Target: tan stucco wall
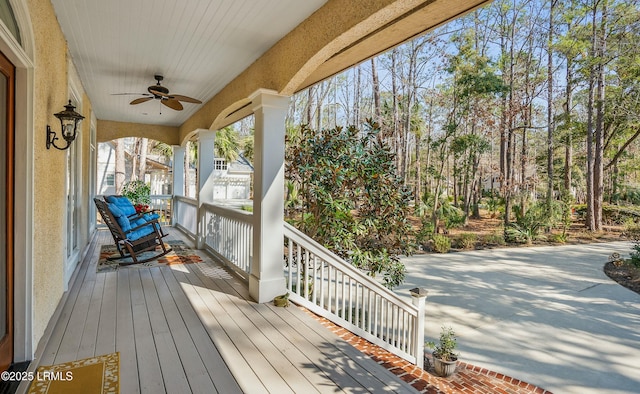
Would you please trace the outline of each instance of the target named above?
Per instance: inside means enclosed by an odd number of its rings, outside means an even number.
[[[97,142],[106,142],[121,138],[133,136],[147,138],[163,142],[169,145],[179,145],[178,132],[178,127],[140,124],[102,120],[98,120],[97,127],[98,131],[97,136]]]
[[[33,297],[34,309],[33,334],[34,342],[38,343],[64,291],[65,235],[66,188],[67,152],[54,149],[47,150],[45,146],[46,124],[59,131],[60,126],[59,121],[53,114],[63,110],[68,98],[67,45],[54,13],[53,7],[49,1],[28,0],[28,6],[33,28],[35,46],[34,119],[33,127],[34,182],[33,186],[34,204],[33,219],[34,223],[33,246]],[[91,107],[87,99],[83,106],[83,115],[87,117]],[[83,124],[84,140],[88,141],[88,124]],[[83,149],[87,149],[88,145],[84,142]],[[83,151],[83,156],[89,154]],[[83,163],[84,168],[88,163]]]

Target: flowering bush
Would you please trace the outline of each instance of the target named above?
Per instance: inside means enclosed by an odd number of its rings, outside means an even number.
[[[122,195],[126,197],[135,205],[142,205],[150,203],[150,185],[145,183],[142,181],[137,180],[126,183],[123,187]]]
[[[140,213],[147,212],[149,209],[149,205],[143,204],[135,204],[134,207],[136,211],[136,213]]]

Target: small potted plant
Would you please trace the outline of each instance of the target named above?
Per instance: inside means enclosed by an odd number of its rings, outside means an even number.
[[[454,352],[457,345],[455,333],[452,328],[443,326],[440,335],[438,345],[434,342],[427,342],[427,347],[433,349],[432,356],[433,354],[433,363],[436,374],[443,377],[450,377],[455,371],[459,354]]]

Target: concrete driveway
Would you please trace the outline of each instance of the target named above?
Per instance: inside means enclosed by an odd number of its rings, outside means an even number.
[[[408,289],[419,286],[429,290],[426,306],[426,340],[437,338],[442,325],[452,326],[458,335],[459,350],[463,361],[523,380],[556,393],[640,393],[640,296],[610,280],[601,270],[610,253],[617,252],[627,257],[631,249],[631,242],[615,242],[598,244],[498,249],[445,254],[416,255],[403,259],[408,271],[406,281],[396,292],[406,297]]]

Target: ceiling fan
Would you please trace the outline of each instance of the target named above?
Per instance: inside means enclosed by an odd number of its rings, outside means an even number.
[[[162,75],[153,75],[157,82],[157,83],[148,87],[148,93],[121,93],[115,95],[127,95],[138,94],[146,97],[137,98],[131,101],[129,105],[137,105],[154,99],[159,100],[164,105],[177,111],[183,110],[183,106],[181,102],[200,104],[202,103],[200,100],[183,95],[173,94],[169,94],[169,89],[161,85],[161,81],[164,79]]]

